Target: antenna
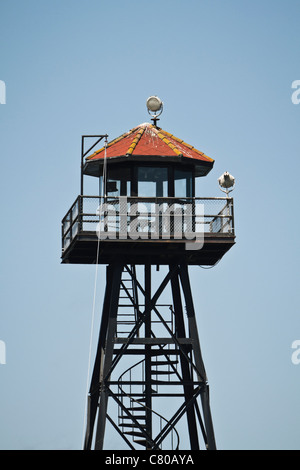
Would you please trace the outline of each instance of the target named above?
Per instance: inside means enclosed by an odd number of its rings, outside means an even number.
[[[158,120],[160,120],[158,118],[161,114],[163,110],[163,103],[159,97],[155,96],[151,96],[147,99],[146,104],[148,111],[148,112],[152,117],[151,121],[152,120],[154,124],[155,128]]]

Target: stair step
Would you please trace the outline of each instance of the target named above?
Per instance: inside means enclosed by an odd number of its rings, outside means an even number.
[[[134,431],[127,431],[129,432],[124,432],[124,434],[138,437],[145,437],[143,433],[141,433]]]
[[[133,413],[132,417],[138,420],[139,419],[144,419],[145,421],[146,417],[145,415],[134,415]],[[132,420],[132,418],[128,416],[123,415],[125,416],[120,415],[119,418],[122,419],[128,419]]]
[[[127,408],[127,410],[138,411],[145,411],[145,407],[141,406],[136,406],[138,407],[131,407]]]
[[[152,384],[155,386],[161,385],[165,385],[169,383],[170,383],[170,379],[162,380],[158,380],[158,379],[156,380],[152,379]],[[178,382],[172,384],[177,385],[182,385],[180,381],[178,379]]]
[[[176,372],[172,370],[168,371],[155,370],[151,370],[151,374],[156,375],[168,375],[173,374]]]
[[[146,399],[144,396],[136,400],[141,402],[146,401]],[[157,394],[157,390],[154,390],[152,387],[151,389],[151,393],[153,394]],[[142,392],[145,393],[145,392],[146,391]]]
[[[134,316],[134,313],[132,312],[127,312],[125,313],[118,313],[118,317],[123,316]]]
[[[178,364],[179,361],[175,360],[172,360],[168,361],[151,361],[151,364],[154,365],[169,365],[174,364],[172,365]]]
[[[136,439],[138,440],[133,440],[133,442],[141,445],[146,447],[147,445],[147,440],[145,439]]]
[[[119,426],[124,427],[132,428],[145,429],[145,426],[144,425],[140,425],[128,423],[123,423],[119,424]]]
[[[153,350],[151,351],[151,355],[152,357],[156,357],[164,355],[165,355],[167,351],[167,354],[168,356],[173,355],[177,355],[177,357],[180,353],[181,352],[177,349],[172,349],[174,350],[168,349],[169,350],[164,350],[156,349],[158,350]]]

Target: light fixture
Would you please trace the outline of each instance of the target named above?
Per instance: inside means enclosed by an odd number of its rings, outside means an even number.
[[[221,191],[225,192],[227,195],[228,197],[229,192],[233,191],[233,190],[235,186],[235,178],[227,172],[224,172],[218,179],[219,184]]]
[[[158,119],[158,116],[162,113],[163,109],[163,103],[159,97],[155,96],[151,96],[147,99],[146,103],[146,107],[147,105],[148,112],[152,117],[152,119],[154,123],[155,126]]]

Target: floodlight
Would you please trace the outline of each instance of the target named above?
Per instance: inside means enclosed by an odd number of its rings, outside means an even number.
[[[224,172],[218,179],[219,184],[221,191],[225,192],[227,194],[233,190],[235,186],[235,178],[227,172]],[[233,189],[228,189],[231,188]]]
[[[163,102],[156,96],[150,96],[147,100],[146,104],[149,114],[151,114],[154,116],[152,117],[156,117],[162,113],[163,107]],[[154,115],[152,114],[153,112],[154,114]]]

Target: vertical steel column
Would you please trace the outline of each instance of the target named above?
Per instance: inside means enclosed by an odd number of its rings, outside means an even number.
[[[151,345],[145,343],[145,394],[146,416],[146,432],[152,437],[152,401],[151,378]],[[145,338],[151,338],[151,265],[146,263],[145,268]],[[148,442],[147,448],[151,448]]]
[[[208,388],[206,374],[201,352],[197,327],[191,289],[189,279],[187,265],[180,265],[180,275],[182,287],[186,303],[187,312],[189,327],[189,332],[190,336],[193,340],[194,346],[194,353],[195,363],[198,373],[199,379],[203,381],[203,386],[201,392],[201,397],[204,419],[206,429],[208,450],[215,450],[216,446],[212,420],[209,402],[209,390]]]
[[[186,336],[183,314],[182,302],[181,298],[178,270],[171,280],[171,284],[173,300],[173,304],[175,313],[175,320],[176,336],[180,338],[185,338]],[[185,344],[181,346],[180,360],[183,380],[185,384],[183,386],[186,404],[190,401],[193,396],[193,391],[192,378],[188,362],[186,358],[188,352],[188,348]],[[188,429],[190,440],[191,450],[199,450],[199,444],[195,413],[195,409],[193,405],[186,410],[187,417]],[[182,354],[183,351],[186,354]]]
[[[110,265],[109,270],[111,271],[110,276],[112,280],[110,293],[106,340],[104,345],[104,351],[101,356],[100,365],[99,383],[100,385],[100,395],[98,417],[95,446],[95,450],[102,450],[103,446],[105,429],[108,398],[108,388],[105,382],[109,379],[108,375],[112,362],[114,342],[114,337],[116,329],[118,304],[122,270],[123,270],[123,265]]]
[[[104,355],[106,338],[110,307],[112,283],[112,277],[113,271],[109,265],[106,269],[106,287],[104,297],[103,306],[100,329],[97,350],[94,366],[88,398],[87,421],[84,450],[91,450],[93,432],[98,406],[100,391],[100,370]]]

